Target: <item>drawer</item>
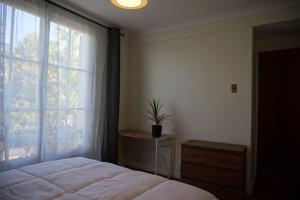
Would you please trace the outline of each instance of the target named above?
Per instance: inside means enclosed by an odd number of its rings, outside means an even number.
[[[227,170],[219,168],[208,167],[206,166],[189,163],[182,162],[181,165],[181,177],[184,178],[198,179],[198,180],[206,182],[211,183],[217,184],[225,186],[229,186],[242,189],[244,188],[244,178],[243,173],[231,170]]]
[[[200,164],[208,166],[218,167],[221,168],[234,170],[242,172],[244,171],[244,155],[230,152],[223,151],[219,151],[211,150],[203,148],[192,148],[182,146],[182,151],[181,160],[184,162],[188,162]]]
[[[183,178],[181,181],[188,184],[198,187],[207,191],[211,193],[215,196],[220,200],[241,200],[244,196],[244,190],[240,189],[236,189],[234,188],[221,186],[204,182],[197,180],[187,178]]]

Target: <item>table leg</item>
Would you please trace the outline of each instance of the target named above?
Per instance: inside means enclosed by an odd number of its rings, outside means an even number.
[[[170,138],[170,151],[171,155],[170,164],[170,168],[169,172],[170,172],[169,178],[171,178],[174,174],[174,158],[175,144],[174,146],[175,142],[173,138]]]
[[[123,166],[126,166],[127,165],[128,151],[128,147],[127,143],[130,142],[126,139],[128,138],[123,137],[123,142],[122,140],[123,146],[123,155],[124,153],[123,160]]]
[[[155,171],[154,172],[156,176],[157,173],[157,162],[158,148],[158,142],[159,141],[155,140]]]

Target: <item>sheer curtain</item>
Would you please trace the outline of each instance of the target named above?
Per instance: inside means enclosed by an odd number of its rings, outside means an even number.
[[[0,109],[1,113],[0,122],[0,168],[5,169],[17,167],[25,164],[47,160],[80,155],[92,156],[96,148],[93,142],[98,133],[98,127],[102,95],[101,90],[103,85],[107,40],[107,30],[97,25],[47,3],[43,1],[35,1],[1,0],[1,21],[0,76]]]

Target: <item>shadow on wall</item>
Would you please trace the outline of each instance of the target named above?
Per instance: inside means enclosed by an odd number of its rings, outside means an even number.
[[[181,144],[184,138],[184,130],[182,129],[180,115],[177,110],[176,101],[177,100],[173,101],[170,101],[169,108],[172,120],[168,122],[171,124],[169,133],[170,132],[171,133],[175,142],[174,157],[174,172],[173,176],[177,178],[180,178],[180,172],[181,152]]]
[[[150,127],[147,122],[148,122],[146,114],[147,113],[148,99],[146,92],[146,88],[149,88],[147,78],[147,72],[142,61],[146,59],[143,51],[129,51],[129,57],[128,80],[128,112],[127,116],[128,120],[128,129],[134,129],[139,130],[150,131]],[[135,59],[136,56],[140,59]]]

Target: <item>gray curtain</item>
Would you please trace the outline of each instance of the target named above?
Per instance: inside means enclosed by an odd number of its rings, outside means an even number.
[[[106,106],[106,110],[104,118],[106,118],[104,128],[102,148],[101,156],[101,160],[106,162],[117,163],[118,161],[118,140],[119,106],[120,80],[120,30],[116,28],[113,28],[108,30],[108,41],[106,73],[106,100],[105,102]]]

